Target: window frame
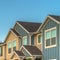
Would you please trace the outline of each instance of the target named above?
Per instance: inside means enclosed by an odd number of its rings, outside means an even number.
[[[45,48],[49,48],[56,47],[57,43],[57,29],[58,28],[55,27],[45,30],[44,36],[45,44]],[[50,31],[50,32],[55,29],[56,31],[56,44],[52,45],[51,44],[51,37],[50,40],[50,46],[46,46],[46,32]]]
[[[12,43],[10,42],[8,42],[7,47],[8,47],[8,44],[11,43],[11,48],[8,48],[8,53],[9,55],[11,53],[12,45]]]
[[[23,41],[25,37],[26,39],[27,37],[28,36],[23,36]],[[26,44],[24,44],[22,40],[22,44],[24,45],[28,45]]]
[[[42,44],[42,40],[39,44],[38,41],[38,36],[41,35],[42,37],[42,34],[38,34],[37,37],[37,43],[38,45]]]
[[[12,42],[12,48],[14,52],[16,50],[16,46],[13,46],[13,42],[15,41],[16,43],[17,44],[16,40],[14,40]]]

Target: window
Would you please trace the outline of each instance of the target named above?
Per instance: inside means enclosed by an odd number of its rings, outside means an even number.
[[[11,53],[11,42],[9,42],[8,45],[8,53]]]
[[[0,47],[0,56],[2,56],[2,47]]]
[[[17,40],[13,41],[13,51],[17,50],[16,49],[16,41]]]
[[[23,39],[23,45],[27,45],[27,36],[24,36]]]
[[[51,47],[56,45],[56,27],[54,28],[52,28],[45,31],[45,46],[47,47],[50,46],[48,47],[52,46]]]
[[[50,42],[51,34],[49,30],[47,33],[46,31],[46,46],[49,46],[50,44]]]
[[[42,35],[39,34],[37,37],[38,39],[37,38],[38,42],[37,40],[38,44],[41,44],[42,40]]]

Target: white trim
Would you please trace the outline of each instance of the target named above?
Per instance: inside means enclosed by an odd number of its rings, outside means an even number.
[[[51,28],[44,31],[46,32],[50,31],[57,28],[55,27]]]
[[[44,37],[45,43],[45,48],[50,48],[58,46],[57,45],[57,31],[56,27],[55,27],[45,30],[44,36],[45,34],[45,33],[54,29],[56,29],[56,44],[54,45],[46,46],[46,36]],[[51,39],[49,40],[51,41]],[[51,44],[51,42],[49,43]]]
[[[21,36],[17,36],[12,30],[10,30],[16,37],[20,37]]]
[[[37,34],[37,45],[41,45],[42,44],[42,40],[39,44],[38,41],[38,36],[41,35],[42,37],[42,34]]]
[[[29,45],[31,45],[31,36],[33,36],[29,34]]]
[[[48,16],[47,16],[45,20],[41,25],[37,31],[38,32],[46,21],[47,21],[47,18],[49,18],[59,24],[60,24],[60,22],[53,18],[54,17]],[[45,26],[45,25],[44,24],[44,26]]]
[[[15,53],[18,57],[18,58],[22,57],[26,57],[24,56],[18,56],[18,54],[14,51],[10,58],[10,60]]]
[[[28,33],[29,33],[22,25],[17,22],[16,22],[22,29],[23,27],[23,31],[24,30]]]
[[[39,31],[43,25],[47,20],[48,16],[45,18],[45,20],[41,25],[37,31],[38,33]],[[44,24],[44,26],[45,26],[45,25]]]
[[[20,37],[21,36],[17,36],[11,29],[9,30],[4,42],[6,42],[7,37],[8,39],[9,33],[10,33],[14,34],[16,37]]]
[[[60,22],[54,18],[50,16],[47,16],[57,23],[60,24]]]
[[[11,29],[10,31],[17,37],[17,36]]]
[[[26,57],[26,59],[32,58],[31,59],[34,57]]]
[[[56,59],[48,59],[51,60],[58,60]]]
[[[23,48],[27,51],[30,56],[32,56],[32,54],[23,46],[19,49],[21,50]]]

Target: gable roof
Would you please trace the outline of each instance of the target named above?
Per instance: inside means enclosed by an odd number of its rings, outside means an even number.
[[[25,56],[22,51],[14,51],[16,52],[18,56]]]
[[[60,22],[60,16],[54,15],[48,15],[51,17],[55,19],[59,22]]]
[[[6,39],[5,37],[5,41],[3,42],[5,42],[10,32],[12,32],[16,35],[14,36],[21,37],[21,35],[15,30],[11,28],[8,33]]]
[[[21,57],[25,57],[25,56],[22,51],[15,50],[13,54],[12,54],[10,58],[13,59],[14,54],[15,54],[20,58]]]
[[[37,31],[41,30],[41,28],[46,24],[44,23],[48,23],[46,22],[49,18],[50,19],[54,21],[59,24],[60,24],[60,16],[54,15],[48,15],[44,22],[43,22]]]
[[[17,36],[21,36],[16,30],[11,28],[11,32],[12,30]]]
[[[17,23],[18,23],[24,27],[28,32],[36,32],[37,31],[41,24],[41,23],[29,22],[25,22],[17,21]]]
[[[32,55],[42,55],[42,52],[35,46],[29,45],[25,45],[23,46],[27,49],[25,50],[29,50],[27,51]]]

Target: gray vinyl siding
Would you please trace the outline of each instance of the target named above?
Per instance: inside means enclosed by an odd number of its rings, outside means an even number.
[[[27,45],[30,45],[30,35],[21,27],[17,24],[16,23],[15,29],[22,37],[27,36]]]
[[[51,20],[49,20],[45,27],[44,27],[42,31],[44,32],[42,32],[43,36],[42,34],[43,38],[43,60],[55,59],[60,60],[59,57],[59,25],[55,22]],[[48,29],[52,28],[55,27],[57,28],[57,46],[55,47],[49,48],[45,48],[45,42],[44,39],[45,41],[44,37],[45,33],[44,35],[45,32],[44,31]]]

